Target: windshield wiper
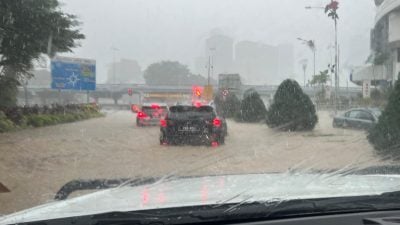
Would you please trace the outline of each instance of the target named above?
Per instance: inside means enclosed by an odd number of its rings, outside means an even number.
[[[156,182],[159,178],[148,177],[150,178],[133,178],[127,179],[129,178],[113,179],[89,179],[87,180],[83,179],[73,180],[63,185],[60,189],[56,194],[54,198],[56,200],[63,200],[67,199],[69,195],[76,191],[91,190],[99,190],[113,188],[117,187],[121,185],[137,186],[149,184]]]

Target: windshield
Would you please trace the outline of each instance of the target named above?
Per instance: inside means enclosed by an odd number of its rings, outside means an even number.
[[[85,212],[89,214],[117,211],[248,202],[376,195],[399,190],[400,124],[400,0],[149,0],[1,0],[0,9],[0,216],[50,203],[41,209],[55,210],[62,216]]]

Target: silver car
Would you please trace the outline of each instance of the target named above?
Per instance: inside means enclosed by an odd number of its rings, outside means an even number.
[[[381,112],[379,109],[373,108],[355,108],[357,109],[352,109],[338,116],[335,116],[333,120],[333,127],[353,128],[362,129],[368,129],[374,126],[378,121],[380,114],[381,116]]]

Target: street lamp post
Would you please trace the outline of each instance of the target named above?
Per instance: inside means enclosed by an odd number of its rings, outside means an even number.
[[[214,47],[209,49],[210,52],[208,62],[208,71],[207,84],[209,87],[210,83],[211,76],[213,76],[214,68],[214,60],[213,53],[211,53],[217,49]]]
[[[306,72],[307,64],[303,64],[303,75],[304,77],[303,76],[304,80],[303,83],[304,81],[304,89],[306,86]]]
[[[112,97],[114,100],[116,105],[116,100],[114,98],[115,93],[116,77],[116,67],[115,63],[116,65],[115,53],[120,50],[119,49],[113,46],[112,45],[111,49],[113,52],[113,71],[112,88]]]
[[[306,74],[307,66],[308,62],[307,59],[302,59],[300,62],[301,66],[302,64],[303,74],[303,85],[305,89],[306,86]]]
[[[334,107],[335,115],[337,112],[337,107],[338,93],[339,85],[338,64],[339,60],[338,49],[338,18],[337,11],[339,3],[335,0],[331,0],[331,2],[324,7],[318,7],[306,6],[305,9],[321,9],[325,10],[325,13],[328,13],[328,17],[331,17],[334,21],[335,35],[334,33],[335,39],[335,68],[334,66],[335,72],[334,70],[335,78],[335,88],[334,103]]]

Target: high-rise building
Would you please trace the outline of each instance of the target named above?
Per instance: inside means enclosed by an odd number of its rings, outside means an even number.
[[[211,69],[214,78],[216,78],[217,74],[234,72],[232,68],[233,62],[233,39],[227,36],[222,35],[218,34],[219,35],[213,35],[206,40],[206,46],[205,50],[206,66],[208,63],[209,57],[211,57],[213,67]]]
[[[199,74],[203,76],[207,76],[207,61],[205,57],[196,57],[194,60],[194,71],[193,69],[194,74]]]
[[[273,46],[257,42],[247,41],[241,41],[235,45],[235,69],[242,76],[245,83],[252,84],[278,84],[286,78],[292,77],[294,63],[294,58],[293,47],[290,45],[285,45]]]
[[[295,62],[294,55],[294,49],[292,45],[290,44],[281,44],[277,46],[278,56],[278,71],[277,75],[278,79],[279,82],[287,78],[292,78],[293,80],[294,72],[294,66]]]

